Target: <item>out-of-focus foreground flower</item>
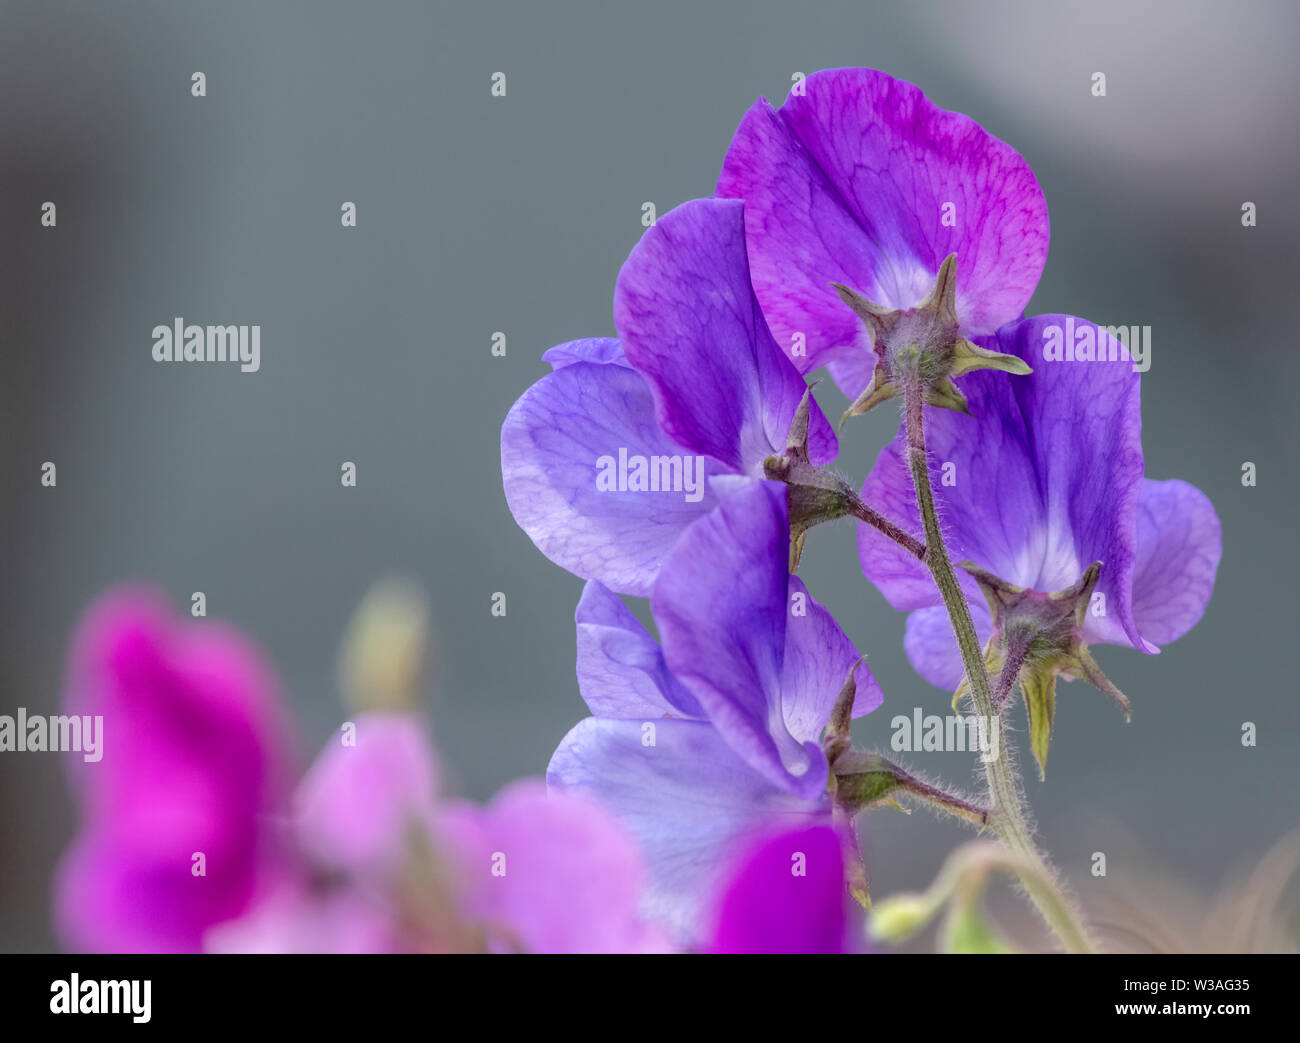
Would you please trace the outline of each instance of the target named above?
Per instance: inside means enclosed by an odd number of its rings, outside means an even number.
[[[725,953],[837,954],[862,946],[861,938],[852,938],[846,913],[844,841],[835,828],[823,824],[761,837],[744,853],[716,904],[712,930],[712,952]]]
[[[197,952],[208,926],[241,914],[279,863],[269,819],[284,810],[290,777],[286,727],[270,671],[247,641],[229,627],[173,622],[163,601],[145,590],[123,589],[106,594],[86,614],[74,644],[66,701],[68,713],[103,715],[105,752],[98,763],[71,762],[73,790],[80,813],[80,832],[59,867],[55,890],[57,929],[71,948],[94,951]]]
[[[290,796],[289,729],[271,675],[247,639],[212,622],[171,619],[163,600],[148,591],[110,591],[89,611],[75,640],[67,701],[70,711],[104,715],[103,760],[74,765],[80,831],[60,865],[55,884],[55,925],[70,948],[80,951],[162,952],[229,951],[640,951],[664,948],[663,939],[640,917],[641,856],[633,841],[606,810],[583,797],[548,794],[540,779],[513,783],[485,808],[439,795],[435,760],[419,716],[407,710],[364,712],[345,724]],[[419,673],[382,656],[386,668],[374,676],[382,704],[391,703],[391,681]]]

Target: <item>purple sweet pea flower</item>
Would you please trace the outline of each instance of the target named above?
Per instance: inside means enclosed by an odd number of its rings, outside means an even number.
[[[715,506],[709,478],[729,474],[762,477],[764,460],[783,446],[806,385],[772,339],[750,287],[741,202],[709,199],[690,201],[666,215],[645,233],[621,270],[614,297],[618,341],[598,338],[563,344],[545,353],[555,370],[531,387],[513,406],[502,427],[501,454],[504,489],[513,516],[543,553],[566,569],[623,593],[647,597],[664,558],[683,529]],[[828,463],[838,451],[834,434],[814,402],[810,424],[810,451],[814,463]]]
[[[962,379],[973,417],[927,407],[925,416],[935,497],[953,561],[967,559],[1008,583],[1042,593],[1065,589],[1078,581],[1091,562],[1102,562],[1097,591],[1105,597],[1087,610],[1082,635],[1086,643],[1118,643],[1149,652],[1187,632],[1201,617],[1209,600],[1221,552],[1220,526],[1213,507],[1203,493],[1184,482],[1144,479],[1140,437],[1139,376],[1126,349],[1093,324],[1067,316],[1045,315],[1008,324],[985,344],[1025,359],[1034,369],[1027,377],[977,372]],[[930,682],[952,691],[964,677],[955,642],[937,592],[924,567],[873,530],[859,527],[859,549],[863,570],[895,608],[910,612],[905,645],[914,667]],[[863,488],[864,499],[914,533],[922,532],[906,461],[905,435],[901,432],[880,455]],[[993,632],[989,608],[973,577],[960,575],[982,640]],[[1094,361],[1055,360],[1049,352],[1058,337],[1094,342]]]
[[[284,811],[290,774],[284,740],[287,735],[271,673],[248,642],[236,632],[213,623],[173,620],[162,599],[148,591],[125,589],[108,592],[87,612],[74,641],[65,713],[103,716],[102,759],[94,763],[71,761],[81,831],[60,864],[55,881],[55,919],[59,934],[75,950],[118,952],[197,952],[209,927],[240,915],[254,899],[262,882],[277,873],[282,854],[268,830],[268,817]]]
[[[849,919],[846,914],[844,839],[834,827],[821,825],[760,839],[741,858],[717,902],[710,951],[722,954],[840,954],[849,950]]]
[[[704,943],[701,915],[740,847],[779,824],[797,829],[830,823],[831,805],[826,793],[828,766],[818,742],[833,705],[851,669],[858,687],[854,713],[859,717],[881,704],[879,686],[831,616],[787,570],[789,532],[784,486],[770,481],[726,479],[718,483],[719,507],[686,530],[664,563],[650,603],[664,643],[661,649],[616,595],[595,581],[587,584],[577,610],[579,688],[593,715],[575,727],[557,749],[547,774],[552,788],[589,794],[610,807],[641,841],[651,867],[647,910],[688,943]]]
[[[716,194],[745,201],[745,230],[753,286],[773,335],[802,373],[826,364],[843,391],[853,399],[870,384],[874,362],[869,335],[830,285],[840,283],[882,307],[903,310],[917,306],[932,289],[945,256],[957,255],[956,303],[962,337],[986,336],[1022,314],[1042,273],[1050,234],[1045,200],[1032,170],[1019,154],[964,115],[939,109],[915,86],[870,69],[848,68],[822,71],[809,76],[778,111],[761,98],[743,118],[723,164]]]

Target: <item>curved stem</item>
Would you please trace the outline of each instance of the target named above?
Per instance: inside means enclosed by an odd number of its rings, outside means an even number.
[[[993,872],[1004,872],[1015,875],[1024,883],[1032,879],[1038,882],[1043,895],[1061,897],[1050,874],[1045,872],[1041,865],[1028,862],[1002,845],[977,841],[960,847],[948,857],[932,884],[925,892],[895,895],[882,901],[875,911],[888,923],[891,912],[902,906],[912,914],[883,932],[878,928],[879,920],[873,920],[872,931],[878,938],[892,936],[891,940],[902,941],[920,929],[946,903],[974,904],[987,878]],[[1063,917],[1071,914],[1066,906],[1058,911]]]
[[[938,523],[928,468],[924,429],[924,389],[920,375],[914,369],[904,380],[905,416],[908,463],[925,532],[925,561],[937,585],[950,618],[962,658],[976,711],[992,721],[997,715],[979,641],[967,603],[951,563]],[[1044,921],[1070,952],[1093,952],[1093,947],[1079,915],[1060,887],[1047,861],[1035,845],[1019,792],[1008,749],[1010,744],[1004,736],[995,759],[983,764],[990,795],[990,824],[1006,846],[1032,868],[1017,875]]]

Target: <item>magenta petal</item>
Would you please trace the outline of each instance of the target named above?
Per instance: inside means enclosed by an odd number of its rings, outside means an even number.
[[[635,841],[615,817],[594,801],[582,795],[549,792],[542,780],[521,780],[504,789],[487,808],[457,807],[447,809],[448,835],[458,835],[463,843],[457,851],[469,900],[480,921],[503,929],[497,945],[535,953],[606,953],[639,952],[662,948],[662,940],[643,922],[638,906],[645,878],[644,862]]]
[[[697,492],[603,490],[596,485],[603,457],[616,462],[624,449],[627,457],[682,457],[684,450],[666,437],[655,420],[651,394],[642,377],[624,366],[574,362],[539,380],[516,402],[504,422],[501,437],[501,463],[506,499],[516,520],[542,552],[555,563],[584,578],[596,579],[620,593],[647,596],[663,558],[685,526],[711,509],[713,498],[705,478]],[[702,462],[705,475],[719,473],[715,460]]]
[[[783,708],[786,727],[795,739],[804,742],[820,740],[836,699],[859,656],[858,651],[827,609],[814,599],[798,576],[790,576],[787,603],[791,607],[786,628],[782,678]],[[864,660],[854,670],[856,686],[853,714],[855,718],[869,713],[881,704],[884,695]]]
[[[80,815],[80,834],[60,867],[55,886],[55,917],[60,933],[73,949],[98,951],[197,952],[207,927],[241,914],[252,899],[267,868],[279,856],[267,833],[267,818],[283,809],[289,769],[284,727],[272,674],[249,643],[233,630],[211,622],[173,621],[162,598],[148,591],[121,589],[106,594],[88,611],[75,637],[66,706],[69,713],[103,717],[101,760],[87,764],[79,755],[69,761]],[[202,855],[205,876],[192,872]]]
[[[652,606],[669,668],[694,695],[712,723],[737,753],[768,779],[806,797],[814,795],[826,785],[827,765],[817,741],[795,738],[785,725],[782,687],[785,640],[790,604],[788,597],[788,524],[785,487],[777,482],[753,481],[723,497],[717,509],[685,531],[666,561],[653,591]]]
[[[552,788],[589,795],[608,807],[637,838],[648,861],[650,877],[644,908],[687,944],[707,942],[705,915],[718,884],[747,840],[781,822],[794,828],[829,822],[830,808],[824,792],[807,801],[768,781],[741,760],[709,723],[677,720],[617,721],[587,718],[570,731],[552,757],[547,778]]]
[[[54,876],[54,921],[57,932],[71,951],[94,953],[184,954],[201,952],[204,934],[213,925],[240,916],[256,895],[256,862],[246,857],[228,865],[216,864],[210,877],[193,877],[190,859],[201,843],[171,833],[159,836],[154,844],[142,844],[138,839],[104,830],[81,834],[61,859]]]
[[[1137,526],[1138,546],[1133,582],[1133,614],[1142,637],[1159,645],[1181,637],[1199,621],[1210,599],[1223,545],[1218,517],[1208,498],[1193,486],[1178,480],[1158,481],[1144,480],[1140,489]]]
[[[575,614],[577,626],[577,677],[580,692],[592,713],[598,716],[619,719],[670,716],[700,718],[703,713],[694,697],[667,669],[661,648],[617,595],[599,583],[592,581],[585,586]]]
[[[776,835],[751,846],[727,884],[717,906],[712,951],[729,954],[841,954],[847,949],[846,890],[842,839],[830,826],[818,826]]]
[[[750,286],[741,203],[705,198],[688,202],[660,218],[632,251],[619,275],[615,295],[615,320],[628,360],[651,384],[661,425],[674,440],[698,453],[714,457],[735,472],[761,475],[763,459],[786,444],[789,426],[805,390],[805,383],[772,339]],[[836,455],[835,435],[814,402],[808,443],[815,463],[826,463]]]
[[[303,779],[294,797],[294,825],[300,846],[319,866],[379,877],[400,864],[412,829],[427,830],[433,818],[438,777],[432,749],[422,720],[413,714],[367,713],[344,725],[331,739]]]
[[[915,86],[873,70],[852,68],[822,71],[806,79],[802,96],[791,95],[778,112],[761,99],[741,121],[717,183],[719,196],[743,199],[753,285],[775,337],[784,347],[800,330],[809,337],[805,371],[827,362],[848,345],[865,345],[847,308],[840,305],[828,283],[844,282],[881,305],[905,309],[919,303],[930,289],[942,260],[951,252],[958,255],[957,310],[967,334],[988,334],[1022,313],[1041,275],[1049,240],[1047,207],[1034,173],[1019,154],[964,115],[939,109]]]

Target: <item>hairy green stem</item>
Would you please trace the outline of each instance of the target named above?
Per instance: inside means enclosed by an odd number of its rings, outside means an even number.
[[[897,797],[906,795],[920,800],[937,809],[981,827],[989,823],[989,811],[960,794],[938,787],[915,776],[880,754],[850,749],[841,753],[831,766],[836,781],[835,794],[836,804],[852,812],[883,803],[893,803]]]
[[[940,592],[954,630],[976,711],[990,720],[998,718],[979,641],[968,606],[949,557],[938,522],[928,468],[924,426],[924,386],[920,375],[914,367],[904,380],[905,418],[908,462],[925,533],[925,561]],[[1018,872],[1019,879],[1045,922],[1069,952],[1085,953],[1095,951],[1079,915],[1059,885],[1048,863],[1034,842],[1009,756],[1009,743],[1004,734],[997,757],[983,764],[990,796],[990,823],[1001,841],[1030,868]]]

